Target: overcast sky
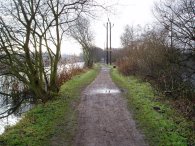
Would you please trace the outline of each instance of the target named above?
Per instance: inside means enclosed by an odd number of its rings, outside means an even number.
[[[100,12],[96,19],[91,22],[92,27],[92,31],[94,32],[95,39],[94,44],[102,49],[105,48],[106,32],[106,28],[104,27],[104,23],[105,25],[109,16],[110,21],[114,24],[114,25],[112,29],[112,47],[117,48],[121,47],[120,38],[120,37],[123,32],[125,25],[129,24],[130,25],[135,25],[133,26],[139,25],[143,26],[147,24],[151,24],[154,20],[155,21],[154,17],[152,13],[152,9],[154,4],[154,1],[159,1],[157,0],[112,0],[107,1],[107,3],[111,1],[114,5],[112,9],[112,13],[108,12],[103,14]],[[77,54],[81,53],[81,47],[74,40],[70,40],[68,38],[66,42],[65,40],[62,47],[62,53],[69,54]]]

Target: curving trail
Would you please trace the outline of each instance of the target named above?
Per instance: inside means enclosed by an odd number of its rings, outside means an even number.
[[[74,144],[76,146],[148,146],[144,140],[143,135],[139,133],[139,132],[136,128],[135,122],[132,118],[132,116],[129,112],[127,108],[126,102],[122,96],[118,87],[113,83],[109,74],[109,67],[102,66],[101,72],[97,77],[83,92],[81,96],[81,101],[78,108],[79,113],[78,126],[77,132]]]

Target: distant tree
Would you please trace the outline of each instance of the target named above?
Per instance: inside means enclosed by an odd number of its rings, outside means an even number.
[[[131,27],[128,25],[126,25],[124,29],[124,31],[120,38],[121,39],[121,43],[123,47],[128,47],[133,45],[133,41],[135,40],[135,34],[133,26]]]
[[[120,59],[128,55],[128,51],[127,50],[128,48],[123,49],[125,48],[113,48],[112,51],[112,62],[115,62]]]
[[[91,68],[93,65],[93,41],[94,37],[90,29],[90,21],[86,18],[82,16],[80,16],[75,22],[75,24],[71,27],[69,31],[71,36],[80,44],[83,50],[83,56],[85,64],[85,66]]]
[[[93,52],[92,51],[93,62],[100,62],[103,57],[104,59],[104,52],[101,48],[93,46],[92,48]]]

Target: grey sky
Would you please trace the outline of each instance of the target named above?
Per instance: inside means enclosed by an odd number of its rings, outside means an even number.
[[[152,13],[152,9],[154,4],[154,1],[159,1],[157,0],[112,0],[112,2],[107,0],[107,2],[114,5],[112,9],[112,13],[101,13],[99,14],[97,19],[92,21],[91,26],[92,24],[92,29],[95,34],[95,39],[94,44],[99,47],[103,48],[105,47],[106,31],[104,25],[107,21],[108,17],[114,25],[112,29],[112,47],[117,48],[121,46],[120,41],[120,36],[122,33],[125,25],[130,24],[128,25],[133,25],[135,26],[139,24],[139,25],[143,26],[146,24],[150,24],[154,21],[154,17]],[[78,54],[81,52],[80,47],[74,40],[67,40],[63,45],[62,53],[71,54]]]

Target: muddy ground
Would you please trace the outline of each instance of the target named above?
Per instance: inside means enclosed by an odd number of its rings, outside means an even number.
[[[113,83],[109,74],[109,68],[102,65],[102,68],[99,74],[95,80],[83,91],[81,97],[81,101],[78,107],[78,115],[79,113],[77,133],[74,144],[76,146],[149,146],[144,140],[144,136],[137,130],[135,122],[132,118],[132,114],[128,111],[125,99],[122,96],[121,90]]]

